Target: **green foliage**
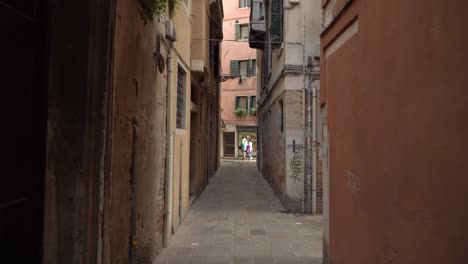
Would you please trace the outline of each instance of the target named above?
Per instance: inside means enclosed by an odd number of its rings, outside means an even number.
[[[156,18],[161,18],[161,17],[166,11],[167,5],[167,1],[169,0],[139,0],[143,8],[145,16],[149,19],[152,20]]]
[[[247,110],[243,108],[238,108],[236,109],[235,109],[234,113],[236,117],[241,118],[245,117],[247,114]]]
[[[176,9],[182,4],[183,0],[168,0],[168,6],[170,15],[173,16]]]
[[[256,108],[252,107],[250,110],[249,114],[253,116],[257,115],[256,114]]]

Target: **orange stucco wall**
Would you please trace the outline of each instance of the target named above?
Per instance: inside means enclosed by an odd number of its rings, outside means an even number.
[[[468,63],[468,37],[466,33],[468,2],[460,0],[448,2],[431,0],[396,1],[355,0],[322,38],[321,86],[322,106],[327,108],[330,139],[330,263],[461,263],[466,263],[468,243],[468,191],[468,135]],[[334,53],[325,56],[326,52],[354,20],[358,23],[358,31],[347,38]]]

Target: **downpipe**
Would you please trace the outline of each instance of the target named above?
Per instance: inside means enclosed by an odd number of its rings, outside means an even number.
[[[166,94],[167,98],[167,105],[166,122],[167,126],[166,131],[167,131],[166,140],[166,165],[165,204],[165,221],[163,237],[163,247],[168,247],[168,240],[171,233],[173,215],[172,217],[173,197],[173,163],[174,141],[174,134],[172,131],[172,97],[173,61],[172,46],[171,46],[168,53],[167,58],[167,90]]]
[[[309,75],[307,94],[307,133],[306,137],[307,147],[307,177],[306,184],[307,188],[306,199],[307,202],[306,207],[308,213],[317,214],[317,208],[316,202],[317,198],[317,162],[317,90],[315,85],[312,85],[313,80],[313,58],[309,55],[307,59],[308,77]]]
[[[317,90],[315,85],[312,85],[312,213],[315,214],[317,213],[317,201],[316,203],[317,197]]]
[[[307,162],[306,187],[306,213],[313,213],[311,202],[312,200],[311,196],[312,196],[311,190],[312,188],[312,165],[311,156],[312,148],[311,144],[312,138],[311,133],[312,127],[312,123],[311,108],[312,98],[310,78],[310,73],[309,76],[307,94],[307,121],[306,138],[307,150],[306,148],[307,154]]]

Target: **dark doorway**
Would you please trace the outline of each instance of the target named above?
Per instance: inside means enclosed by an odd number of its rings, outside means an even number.
[[[1,70],[0,79],[3,89],[1,108],[3,114],[2,121],[2,128],[4,143],[2,165],[2,182],[0,192],[0,233],[2,253],[2,262],[9,263],[41,263],[42,257],[43,211],[45,164],[47,85],[47,55],[46,51],[47,27],[45,11],[47,10],[46,1],[32,0],[0,0],[0,66]]]
[[[227,157],[234,157],[235,155],[236,146],[235,145],[235,132],[225,132],[224,135],[224,156]]]

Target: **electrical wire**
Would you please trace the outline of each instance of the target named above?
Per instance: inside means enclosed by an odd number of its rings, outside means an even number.
[[[248,43],[267,43],[280,44],[284,43],[293,44],[298,44],[295,42],[288,42],[270,41],[262,41],[238,40],[232,40],[220,39],[202,38],[194,38],[191,40],[196,40],[201,41],[203,40],[210,41],[225,42],[223,41],[230,42]]]

